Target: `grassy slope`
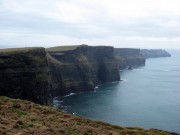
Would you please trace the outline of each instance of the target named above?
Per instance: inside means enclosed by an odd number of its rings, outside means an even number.
[[[26,135],[30,134],[37,135],[119,135],[117,134],[124,135],[160,135],[170,135],[170,133],[162,131],[156,130],[150,129],[152,130],[145,130],[141,128],[131,128],[123,127],[107,124],[102,122],[94,121],[84,118],[64,113],[57,110],[51,107],[43,106],[38,105],[28,101],[16,99],[12,99],[5,97],[0,97],[0,135],[4,134],[9,135]]]

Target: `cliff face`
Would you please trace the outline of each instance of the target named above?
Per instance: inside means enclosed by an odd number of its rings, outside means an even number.
[[[89,91],[94,90],[94,87],[99,84],[102,83],[115,81],[119,81],[120,79],[117,62],[114,57],[113,52],[113,47],[107,47],[103,46],[93,47],[85,45],[74,47],[67,49],[62,47],[51,49],[53,48],[47,49],[50,74],[50,78],[53,91],[54,91],[53,95],[57,96],[58,95],[63,95],[71,93],[75,93],[83,91]]]
[[[141,53],[145,58],[150,58],[163,57],[171,57],[171,56],[167,51],[160,49],[143,49],[142,48]]]
[[[119,69],[122,69],[128,66],[141,65],[145,65],[145,60],[144,56],[149,57],[171,56],[166,51],[162,50],[142,50],[138,49],[118,48],[114,49],[113,47],[107,46],[92,46],[82,45],[80,46],[65,46],[49,48],[45,51],[45,48],[32,48],[10,49],[0,49],[0,95],[8,96],[14,98],[19,98],[29,100],[38,103],[42,104],[46,104],[51,103],[52,96],[60,96],[72,93],[76,93],[84,91],[92,91],[96,85],[103,83],[116,81],[120,81]]]
[[[136,49],[124,48],[115,48],[114,50],[114,54],[117,60],[118,60],[119,68],[119,69],[123,69],[127,67],[128,66],[135,66],[144,65],[145,63],[145,57],[140,53],[140,49]]]
[[[3,95],[15,98],[19,98],[29,100],[37,103],[44,104],[48,104],[51,98],[50,97],[50,89],[48,81],[47,62],[46,56],[45,49],[41,48],[22,48],[20,49],[4,49],[0,50],[0,95]]]
[[[4,49],[0,50],[0,95],[2,95],[14,98],[19,98],[29,100],[38,103],[42,104],[46,104],[51,103],[52,96],[57,96],[84,91],[89,91],[94,90],[95,86],[101,83],[116,81],[119,81],[120,79],[117,62],[114,57],[113,52],[113,47],[92,47],[85,45],[81,46],[61,47],[47,49],[47,54],[44,48],[32,48],[10,49]]]

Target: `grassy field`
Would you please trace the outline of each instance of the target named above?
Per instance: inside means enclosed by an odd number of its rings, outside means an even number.
[[[24,48],[10,48],[4,49],[0,49],[0,53],[12,53],[21,52],[25,52],[37,49],[40,49],[42,47],[26,47]]]
[[[45,106],[38,105],[28,101],[16,99],[13,99],[5,97],[0,97],[0,135],[36,135],[171,135],[174,133],[169,133],[167,132],[154,129],[146,130],[141,128],[129,127],[122,127],[105,123],[104,122],[94,121],[89,119],[76,116],[68,114],[61,112],[54,108]]]
[[[48,52],[56,52],[63,51],[61,52],[73,50],[77,49],[80,45],[75,45],[73,46],[60,46],[48,48],[46,48],[47,53]]]

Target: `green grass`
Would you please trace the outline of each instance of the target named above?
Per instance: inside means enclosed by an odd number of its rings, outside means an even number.
[[[48,52],[61,52],[62,50],[62,52],[66,51],[73,50],[77,49],[80,45],[75,45],[73,46],[60,46],[48,48],[46,48],[47,53]]]
[[[12,127],[16,128],[20,128],[22,129],[31,128],[35,126],[32,124],[26,124],[21,121],[17,121],[15,125]]]
[[[26,125],[21,125],[20,128],[24,129],[27,128],[31,128],[35,126],[32,124],[28,124]]]
[[[69,128],[67,128],[68,133],[71,135],[82,135],[80,132],[75,129]]]
[[[12,108],[11,111],[15,113],[19,116],[27,115],[28,114],[16,108]]]
[[[81,123],[80,122],[76,122],[76,125],[81,125]]]
[[[25,52],[31,50],[37,49],[41,47],[26,47],[24,48],[12,48],[0,49],[0,53],[5,53],[18,52]]]
[[[35,122],[39,119],[35,118],[30,118],[31,123],[32,122]]]
[[[93,132],[92,131],[91,129],[87,129],[84,134],[85,135],[89,135]]]

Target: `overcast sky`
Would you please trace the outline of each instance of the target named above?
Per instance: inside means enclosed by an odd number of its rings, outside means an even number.
[[[0,48],[13,47],[41,46],[46,47],[61,45],[74,45],[78,44],[99,45],[111,45],[117,47],[146,48],[180,48],[180,0],[0,0]]]

